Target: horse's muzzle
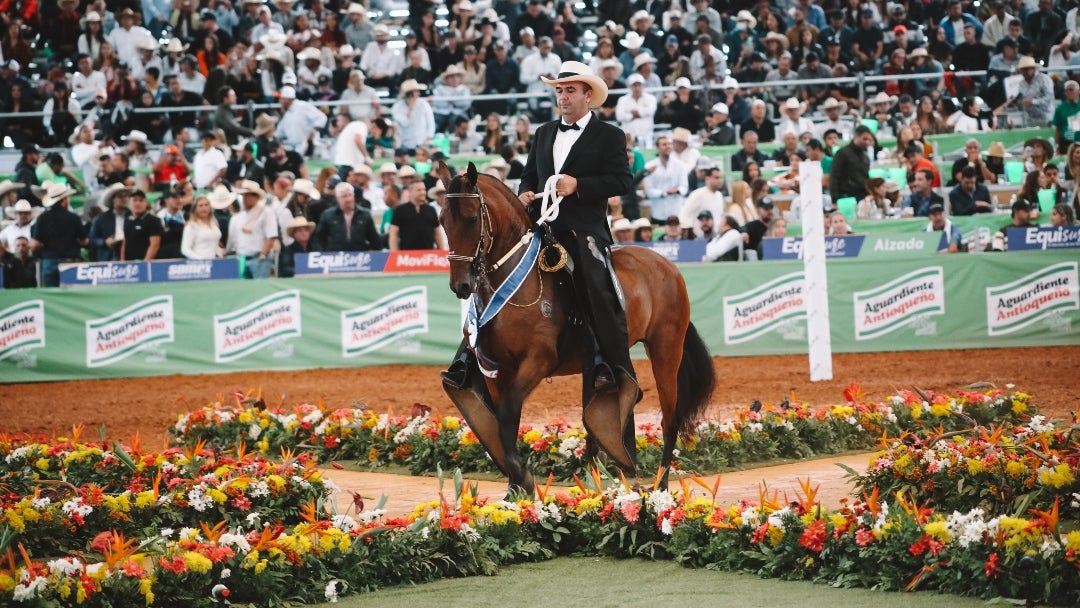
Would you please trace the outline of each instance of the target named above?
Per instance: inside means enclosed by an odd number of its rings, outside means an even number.
[[[469,298],[472,294],[472,280],[462,280],[457,282],[451,282],[450,287],[458,298],[464,300]]]

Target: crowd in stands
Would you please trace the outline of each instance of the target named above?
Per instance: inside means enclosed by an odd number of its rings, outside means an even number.
[[[495,158],[483,168],[514,185],[536,124],[553,118],[551,89],[541,82],[568,60],[584,61],[613,91],[597,114],[626,131],[635,191],[610,203],[614,240],[707,238],[709,259],[744,259],[766,235],[783,235],[788,220],[773,203],[777,194],[798,196],[800,161],[820,161],[826,170],[826,211],[851,198],[858,219],[928,216],[928,229],[952,232],[949,216],[1009,209],[1017,226],[1054,190],[1053,223],[1072,224],[1079,207],[1074,186],[1080,166],[1080,37],[1080,18],[1071,0],[944,0],[888,2],[850,0],[587,0],[583,3],[541,0],[439,1],[249,0],[23,0],[0,5],[0,139],[21,154],[13,179],[0,185],[5,227],[0,239],[6,283],[29,285],[33,273],[17,269],[41,258],[44,285],[55,285],[58,262],[242,256],[249,276],[289,275],[296,251],[442,248],[433,162],[480,155]],[[974,139],[945,176],[926,136],[1048,125],[1055,127],[1054,141],[1035,138],[1013,155],[997,143],[984,152]],[[995,202],[985,186],[1005,181],[1005,163],[1023,162],[1024,182],[1015,200]],[[885,160],[904,170],[904,179],[871,178],[871,165]],[[729,160],[702,158],[700,147],[738,146]],[[851,230],[841,213],[827,222],[836,235]],[[84,201],[76,223],[66,216],[73,200]],[[950,241],[950,249],[963,250],[971,244]],[[308,166],[329,165],[313,176]],[[647,164],[641,150],[656,151]]]

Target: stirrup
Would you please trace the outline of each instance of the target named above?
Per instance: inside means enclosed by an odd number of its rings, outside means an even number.
[[[455,388],[462,389],[467,389],[468,373],[468,366],[465,361],[458,359],[453,362],[447,370],[440,371],[440,375],[444,382]]]

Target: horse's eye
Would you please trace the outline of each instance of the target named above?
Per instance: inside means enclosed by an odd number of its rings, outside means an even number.
[[[466,222],[470,224],[474,224],[478,222],[479,216],[469,216],[471,217],[466,217],[464,218]]]

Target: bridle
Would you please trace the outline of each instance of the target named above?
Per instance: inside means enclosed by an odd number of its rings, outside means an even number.
[[[533,230],[526,231],[515,245],[508,250],[497,262],[489,265],[486,256],[490,253],[494,243],[491,215],[481,190],[477,187],[475,192],[445,193],[445,199],[477,199],[479,204],[479,212],[480,234],[472,256],[463,255],[450,251],[447,255],[447,260],[451,262],[465,262],[471,265],[475,274],[479,277],[481,284],[490,292],[494,290],[488,278],[488,274],[496,271],[500,268],[523,247],[527,245],[533,238]]]

